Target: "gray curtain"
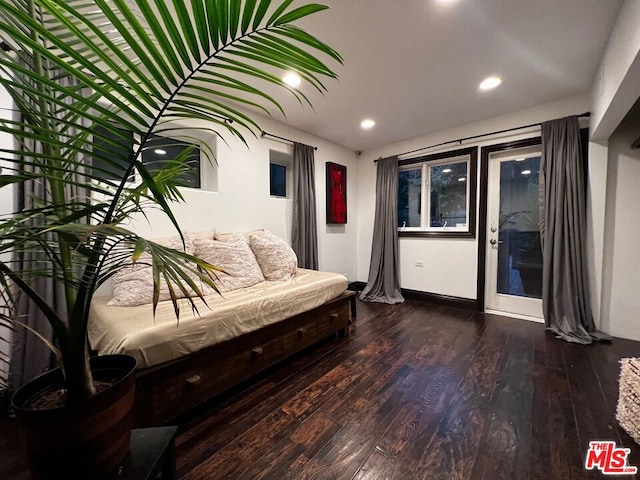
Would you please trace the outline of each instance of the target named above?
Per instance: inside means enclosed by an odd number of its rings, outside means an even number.
[[[53,333],[49,323],[46,318],[31,300],[25,295],[20,294],[14,315],[16,322],[13,332],[9,376],[9,389],[13,392],[26,383],[40,374],[52,367],[54,359],[51,352],[36,335],[27,330],[26,326],[39,333],[48,340],[53,340]],[[15,190],[14,199],[14,207],[17,211],[34,208],[37,199],[47,198],[48,194],[45,183],[38,181],[30,181],[19,185]],[[31,279],[30,284],[50,305],[56,308],[63,303],[63,288],[50,278]],[[44,265],[48,263],[44,252],[30,251],[14,256],[14,267],[18,270],[33,270],[39,264]],[[40,145],[26,138],[24,148],[30,151],[41,152]],[[30,227],[37,228],[40,222],[38,218],[31,218],[28,222]],[[34,171],[29,167],[24,167],[25,170]]]
[[[292,233],[292,247],[298,258],[298,266],[302,268],[318,270],[318,263],[317,230],[315,188],[315,172],[314,151],[313,147],[298,143],[294,143],[293,164],[293,210]]]
[[[376,193],[376,201],[372,249],[368,281],[366,286],[361,294],[360,299],[367,301],[393,304],[404,302],[404,298],[401,293],[399,279],[398,239],[397,222],[398,171],[397,156],[379,160],[377,164]]]
[[[13,392],[32,379],[54,366],[55,359],[52,353],[39,338],[21,325],[26,325],[46,338],[55,342],[53,332],[47,319],[26,295],[20,295],[14,314],[16,322],[11,340],[11,353],[9,367],[9,390]],[[14,189],[14,209],[19,210],[34,208],[38,203],[38,199],[50,199],[50,194],[45,183],[37,180],[23,183]],[[32,287],[57,311],[63,315],[66,310],[64,298],[64,287],[52,278],[35,278],[30,281]],[[44,253],[37,251],[29,251],[13,257],[14,267],[18,270],[33,270],[36,265],[52,267]],[[88,191],[80,187],[66,185],[66,199],[74,198],[78,201],[88,201]],[[23,139],[25,152],[42,152],[42,145],[29,139]],[[79,185],[89,181],[84,176],[84,168],[78,167],[75,173]],[[76,137],[81,131],[70,127],[66,134],[69,139]],[[31,218],[28,223],[35,228],[39,226],[39,218]],[[60,79],[59,83],[66,81],[70,85],[71,79]],[[89,122],[85,121],[85,127],[90,127]],[[34,167],[22,167],[33,171]]]
[[[557,337],[570,342],[588,344],[595,340],[610,340],[609,336],[596,330],[591,311],[584,247],[586,242],[585,234],[586,222],[585,168],[582,153],[578,120],[575,116],[542,123],[542,154],[539,185],[540,231],[543,256],[542,301],[546,328],[556,333]]]

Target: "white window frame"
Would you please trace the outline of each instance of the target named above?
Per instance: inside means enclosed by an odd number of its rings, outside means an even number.
[[[215,193],[219,191],[219,164],[217,160],[217,138],[215,134],[207,129],[190,125],[189,122],[176,120],[167,123],[162,126],[165,131],[153,134],[157,136],[171,138],[186,143],[193,143],[200,151],[200,188],[184,186],[178,187],[181,190],[203,191]],[[204,151],[205,149],[209,149],[212,153],[214,157],[209,159]]]
[[[292,199],[293,177],[293,152],[276,150],[269,149],[269,168],[268,187],[269,197],[275,199]],[[271,195],[270,176],[270,165],[273,164],[285,167],[285,196]]]

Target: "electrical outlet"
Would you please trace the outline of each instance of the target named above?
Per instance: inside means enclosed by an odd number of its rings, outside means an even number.
[[[424,267],[424,262],[422,261],[416,261],[415,264],[416,267]]]

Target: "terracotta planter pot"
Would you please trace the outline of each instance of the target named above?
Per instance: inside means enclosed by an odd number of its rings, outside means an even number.
[[[44,394],[60,387],[63,379],[59,368],[39,376],[16,392],[13,402],[17,415],[28,464],[34,479],[100,479],[113,472],[124,460],[128,452],[132,422],[132,411],[135,389],[135,375],[136,359],[125,355],[107,355],[91,358],[91,368],[95,379],[115,380],[113,386],[75,405],[43,410],[29,410],[28,406]]]

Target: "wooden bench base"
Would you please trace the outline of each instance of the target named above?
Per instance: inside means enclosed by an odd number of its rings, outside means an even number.
[[[347,291],[340,296],[312,310],[208,348],[171,362],[141,370],[137,373],[136,397],[134,411],[134,424],[138,427],[159,425],[197,406],[275,364],[331,335],[348,335],[350,316],[350,302],[355,293]]]

